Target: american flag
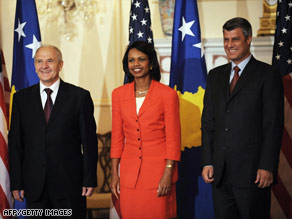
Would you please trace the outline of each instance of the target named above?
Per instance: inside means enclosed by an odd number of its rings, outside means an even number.
[[[10,89],[9,82],[7,76],[5,65],[4,58],[2,51],[0,51],[0,108],[0,177],[0,218],[7,219],[12,217],[3,216],[3,210],[12,208],[12,199],[10,190],[9,169],[7,139],[8,128],[9,120],[9,109]]]
[[[272,207],[271,218],[275,218],[279,219],[284,218],[292,218],[292,188],[291,184],[292,180],[292,31],[292,0],[278,0],[276,24],[275,37],[273,53],[273,66],[277,68],[283,77],[284,95],[284,115],[285,119],[284,128],[284,132],[282,142],[282,147],[280,157],[278,180],[278,184],[272,188],[273,193],[272,198]]]
[[[153,33],[151,27],[151,17],[150,10],[148,2],[148,0],[131,0],[131,6],[129,24],[129,45],[136,41],[145,41],[149,43],[150,44],[154,45],[153,38]],[[112,196],[112,203],[113,205],[110,210],[110,219],[116,219],[121,218],[120,205],[119,201],[113,194]],[[124,83],[125,84],[129,82],[127,77],[125,74]]]
[[[136,41],[145,41],[153,45],[154,45],[153,38],[153,33],[151,27],[151,19],[150,10],[148,2],[148,0],[132,0],[131,3],[130,19],[129,24],[129,44],[131,44]],[[124,84],[128,83],[128,79],[125,75]]]
[[[153,42],[153,34],[151,28],[150,10],[148,2],[148,0],[132,0],[131,7],[130,15],[129,30],[129,44],[130,44],[136,41],[145,41],[151,44],[155,44]]]

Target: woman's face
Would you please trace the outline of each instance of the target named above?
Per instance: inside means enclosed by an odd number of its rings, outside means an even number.
[[[135,79],[139,78],[143,78],[149,76],[149,71],[150,65],[148,56],[144,53],[134,48],[130,50],[128,54],[128,65],[129,71],[133,76]]]

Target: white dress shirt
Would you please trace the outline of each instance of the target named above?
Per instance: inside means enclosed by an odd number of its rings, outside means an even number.
[[[44,89],[49,88],[53,91],[51,94],[51,98],[54,105],[56,99],[60,84],[60,77],[54,84],[49,87],[46,86],[40,82],[40,94],[42,103],[42,107],[44,108],[47,98],[47,94]]]
[[[238,68],[239,66],[240,70],[238,73],[240,77],[242,73],[247,64],[250,61],[251,57],[251,53],[248,57],[238,64],[237,63]],[[230,78],[229,82],[231,83],[232,80],[234,76],[234,71],[233,69],[236,65],[234,62],[231,61],[232,66],[231,69]]]
[[[138,116],[138,114],[140,109],[145,99],[145,97],[136,97],[136,110]]]

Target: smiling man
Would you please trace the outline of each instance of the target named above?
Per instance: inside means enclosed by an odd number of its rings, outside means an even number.
[[[250,52],[250,46],[252,39],[252,28],[249,22],[243,18],[234,18],[227,21],[223,26],[224,48],[228,57],[231,62],[211,70],[207,79],[207,85],[204,100],[204,106],[202,118],[202,176],[205,182],[213,184],[213,197],[216,219],[253,219],[268,219],[270,213],[271,187],[276,181],[283,126],[283,89],[280,74],[269,65],[255,59]]]
[[[40,83],[22,90],[14,94],[12,115],[8,146],[9,152],[11,187],[13,197],[20,202],[26,197],[28,209],[43,209],[43,215],[39,218],[46,218],[46,212],[66,209],[70,213],[69,217],[78,219],[85,218],[86,202],[86,196],[90,196],[97,183],[96,169],[97,165],[97,149],[96,126],[93,114],[93,103],[89,92],[83,89],[64,82],[59,77],[59,73],[62,69],[63,65],[62,55],[59,49],[53,46],[48,45],[39,47],[36,53],[35,60],[35,67]]]

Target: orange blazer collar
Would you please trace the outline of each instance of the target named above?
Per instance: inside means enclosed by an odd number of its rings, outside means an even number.
[[[151,107],[153,103],[153,101],[155,98],[156,88],[158,84],[158,82],[154,80],[152,80],[151,83],[149,90],[139,111],[138,116],[139,118],[146,110],[147,112],[147,109]]]
[[[151,107],[152,103],[155,98],[156,89],[159,83],[158,81],[152,80],[151,83],[149,90],[139,111],[138,115],[137,115],[136,110],[136,106],[135,87],[135,82],[130,82],[132,83],[128,84],[128,90],[125,95],[124,98],[125,101],[129,101],[129,107],[132,112],[134,111],[137,116],[140,117],[147,109],[147,108]]]

